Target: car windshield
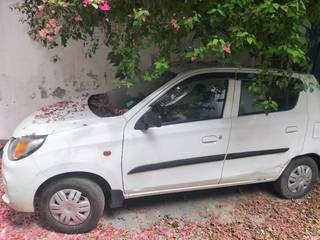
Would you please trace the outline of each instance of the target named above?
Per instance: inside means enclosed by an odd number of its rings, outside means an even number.
[[[174,78],[178,74],[171,72],[165,72],[162,77],[156,80],[150,82],[142,81],[136,83],[133,87],[129,88],[117,88],[102,94],[93,95],[89,98],[88,103],[90,110],[95,114],[100,117],[109,117],[116,116],[124,114],[149,95],[156,90],[169,81]]]

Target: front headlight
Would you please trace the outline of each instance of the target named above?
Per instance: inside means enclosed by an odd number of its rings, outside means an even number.
[[[30,155],[40,148],[44,142],[47,136],[24,136],[26,137],[16,138],[12,138],[10,141],[8,149],[8,156],[10,160],[14,161],[19,160],[26,157]]]

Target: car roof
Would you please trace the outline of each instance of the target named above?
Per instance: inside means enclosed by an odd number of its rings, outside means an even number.
[[[262,69],[257,68],[237,67],[214,67],[206,65],[201,65],[195,64],[196,65],[191,64],[193,65],[187,65],[175,66],[170,69],[171,71],[176,73],[179,75],[188,75],[192,73],[205,73],[216,72],[220,72],[233,73],[231,72],[240,73],[256,74],[262,72]],[[305,73],[301,73],[293,72],[293,77],[297,78],[301,78],[301,76],[314,76],[311,74]],[[280,69],[270,69],[270,72],[275,74],[279,74]]]

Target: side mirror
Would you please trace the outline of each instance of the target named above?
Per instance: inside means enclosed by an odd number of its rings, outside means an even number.
[[[134,128],[137,130],[146,130],[151,127],[160,127],[162,126],[162,122],[161,115],[158,113],[151,110],[147,112],[139,119]]]

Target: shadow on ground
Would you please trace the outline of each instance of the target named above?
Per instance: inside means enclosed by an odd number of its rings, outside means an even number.
[[[239,202],[255,195],[259,192],[272,197],[270,198],[276,198],[277,196],[273,191],[272,184],[261,184],[215,189],[197,191],[171,194],[156,196],[133,199],[126,200],[124,208],[114,209],[107,209],[104,217],[104,221],[117,228],[121,228],[138,231],[143,229],[165,217],[180,219],[182,223],[189,220],[202,223],[201,222],[207,221],[207,218],[214,214],[222,223],[229,223],[235,220],[232,212]]]

